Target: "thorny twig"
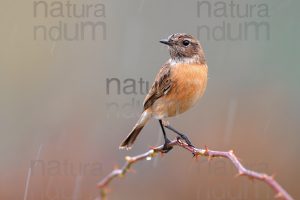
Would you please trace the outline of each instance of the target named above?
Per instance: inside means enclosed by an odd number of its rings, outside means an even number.
[[[181,147],[191,152],[195,156],[204,156],[209,158],[209,159],[217,157],[227,158],[231,161],[238,172],[237,176],[246,176],[252,179],[256,179],[264,182],[272,188],[276,194],[274,198],[278,198],[286,200],[294,200],[277,181],[273,177],[268,175],[264,173],[259,173],[245,168],[234,154],[232,150],[228,151],[217,151],[209,150],[206,146],[204,149],[200,149],[193,147],[189,146],[185,143],[180,140],[174,140],[168,145]],[[114,178],[119,177],[123,177],[130,169],[133,164],[139,161],[143,160],[147,160],[157,155],[157,153],[162,153],[163,145],[153,148],[145,153],[132,157],[126,156],[126,161],[122,168],[114,170],[100,181],[97,186],[100,190],[100,199],[106,199],[107,195],[107,188],[110,183]]]

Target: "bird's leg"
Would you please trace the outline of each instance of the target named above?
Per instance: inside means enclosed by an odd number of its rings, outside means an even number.
[[[162,120],[159,120],[160,125],[163,133],[165,144],[164,142],[163,150],[162,148],[163,153],[166,153],[170,151],[173,147],[171,146],[169,146],[169,144],[171,141],[167,138],[166,134]]]
[[[189,146],[194,147],[186,135],[178,131],[172,127],[168,124],[166,125],[165,126],[165,127],[172,131],[178,135],[179,135],[179,138],[183,139]]]

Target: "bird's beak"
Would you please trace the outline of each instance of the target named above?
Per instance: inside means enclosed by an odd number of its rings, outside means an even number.
[[[163,39],[158,42],[165,44],[169,46],[172,46],[172,43],[167,39]]]

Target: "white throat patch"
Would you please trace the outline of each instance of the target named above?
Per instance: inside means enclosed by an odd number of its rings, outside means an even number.
[[[181,64],[193,64],[199,62],[199,56],[197,55],[193,55],[195,56],[188,58],[190,57],[180,58],[173,58],[175,59],[170,58],[168,61],[168,62],[172,67],[172,65]]]

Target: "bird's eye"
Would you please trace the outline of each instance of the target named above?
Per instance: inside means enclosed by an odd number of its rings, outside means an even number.
[[[185,46],[188,46],[190,43],[190,41],[188,40],[183,40],[182,44]]]

